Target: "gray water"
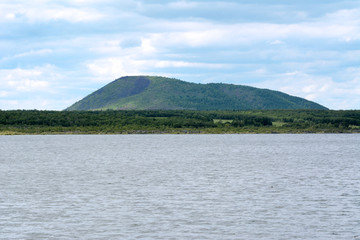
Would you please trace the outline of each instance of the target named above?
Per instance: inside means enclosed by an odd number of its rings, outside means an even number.
[[[360,239],[360,135],[320,135],[92,135],[58,136],[0,136],[0,239]]]

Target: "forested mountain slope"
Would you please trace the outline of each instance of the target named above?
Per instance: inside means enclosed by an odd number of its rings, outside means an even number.
[[[192,83],[170,78],[149,76],[133,76],[119,78],[87,96],[66,109],[70,111],[75,110],[104,110],[108,109],[121,110],[180,110],[184,109],[193,110],[225,110],[278,109],[328,109],[316,103],[280,92],[266,89],[261,89],[247,86],[218,83],[200,84]]]

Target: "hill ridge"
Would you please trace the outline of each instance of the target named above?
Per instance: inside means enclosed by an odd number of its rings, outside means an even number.
[[[119,78],[90,94],[81,100],[64,110],[104,110],[108,109],[121,110],[204,110],[219,110],[286,109],[328,109],[316,103],[299,97],[292,96],[282,92],[267,89],[263,89],[242,85],[219,83],[211,83],[203,84],[187,82],[182,80],[157,76],[128,76]]]

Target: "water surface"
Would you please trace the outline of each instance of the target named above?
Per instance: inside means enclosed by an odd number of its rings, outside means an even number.
[[[89,135],[55,136],[0,136],[0,239],[360,239],[360,135],[318,135]]]

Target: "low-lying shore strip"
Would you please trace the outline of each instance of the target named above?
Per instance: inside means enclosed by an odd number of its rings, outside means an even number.
[[[287,129],[265,128],[251,128],[253,129],[245,128],[244,129],[238,128],[232,129],[179,129],[157,130],[135,130],[113,131],[109,130],[105,131],[101,130],[94,130],[90,131],[78,129],[79,130],[69,130],[65,129],[62,131],[57,130],[41,129],[33,129],[29,130],[19,129],[14,129],[10,131],[6,130],[7,131],[0,130],[0,135],[93,135],[120,134],[124,135],[131,134],[353,134],[360,133],[360,129]]]
[[[23,135],[76,134],[285,134],[328,133],[360,133],[360,110],[337,111],[331,110],[259,110],[237,111],[208,111],[174,110],[114,111],[75,111],[71,112],[57,111],[17,110],[15,111],[0,111],[0,135]]]

